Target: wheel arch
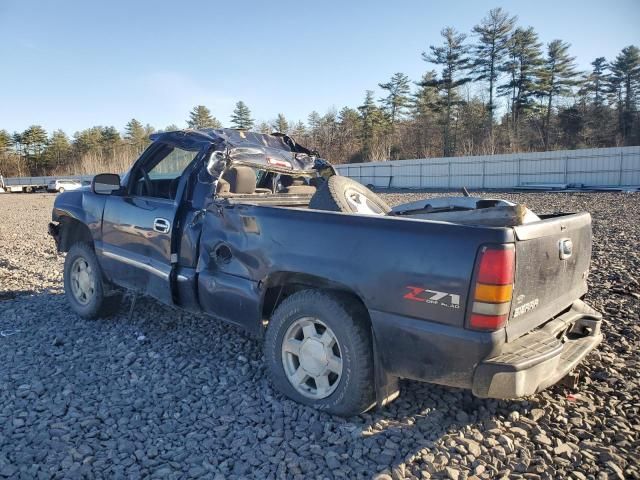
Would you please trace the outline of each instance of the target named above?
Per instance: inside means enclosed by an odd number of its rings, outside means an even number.
[[[346,299],[353,301],[361,307],[367,323],[371,326],[371,320],[364,299],[353,289],[339,282],[316,275],[296,272],[276,272],[271,274],[259,283],[262,288],[261,309],[262,314],[261,318],[268,320],[278,306],[285,298],[298,291],[308,289],[317,289],[330,291]]]
[[[64,215],[59,218],[59,230],[60,240],[58,246],[58,250],[61,252],[68,252],[72,245],[79,242],[87,243],[93,247],[93,237],[89,228],[86,224],[69,216]]]

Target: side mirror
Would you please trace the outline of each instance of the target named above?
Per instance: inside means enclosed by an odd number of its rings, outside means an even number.
[[[120,189],[120,179],[119,175],[110,173],[105,173],[103,174],[99,174],[94,177],[91,183],[91,190],[95,193],[101,195],[109,195],[116,191]]]

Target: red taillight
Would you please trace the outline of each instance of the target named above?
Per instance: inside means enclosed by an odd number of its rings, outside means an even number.
[[[469,327],[478,330],[497,330],[503,327],[507,322],[511,303],[514,278],[515,252],[512,244],[498,247],[483,247],[480,253],[476,283],[474,287],[474,298],[469,319]]]
[[[506,249],[492,249],[484,247],[481,256],[477,281],[480,283],[498,285],[505,285],[513,282],[513,277],[515,253],[512,248]]]
[[[480,330],[497,330],[503,327],[506,323],[508,315],[489,316],[488,315],[472,314],[470,318],[470,326],[475,329]]]

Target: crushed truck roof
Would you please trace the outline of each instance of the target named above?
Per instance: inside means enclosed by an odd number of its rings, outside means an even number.
[[[177,146],[188,149],[199,149],[204,144],[210,144],[223,151],[230,162],[235,163],[250,164],[264,169],[295,171],[307,171],[327,166],[328,162],[320,157],[318,152],[310,150],[300,145],[292,138],[284,134],[278,133],[267,134],[227,128],[215,129],[207,129],[194,130],[189,129],[153,134],[150,138],[154,141],[166,141]]]

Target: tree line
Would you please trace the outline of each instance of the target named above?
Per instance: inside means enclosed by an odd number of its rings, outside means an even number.
[[[598,57],[591,62],[591,71],[581,72],[567,42],[557,38],[544,45],[533,28],[518,25],[517,18],[500,8],[494,8],[467,34],[448,26],[441,31],[441,43],[431,46],[420,55],[428,67],[421,78],[413,80],[400,71],[378,86],[383,95],[377,99],[374,90],[366,90],[362,104],[356,107],[331,108],[323,116],[313,110],[305,121],[290,122],[281,112],[270,122],[255,122],[249,107],[242,101],[238,101],[227,126],[269,133],[275,131],[289,134],[302,144],[318,151],[333,163],[487,154],[632,145],[640,144],[640,49],[633,45],[623,48],[614,59]],[[0,172],[5,175],[80,174],[109,170],[123,171],[147,145],[155,127],[132,118],[121,133],[113,126],[96,126],[75,133],[71,139],[60,129],[49,134],[40,126],[34,125],[22,132],[0,131]],[[197,105],[186,120],[187,128],[220,128],[222,124],[205,105]],[[169,125],[162,130],[178,130],[178,125]]]

